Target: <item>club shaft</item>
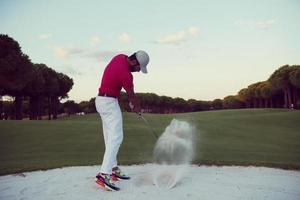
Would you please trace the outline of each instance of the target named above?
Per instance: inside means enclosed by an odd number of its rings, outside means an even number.
[[[155,137],[157,140],[158,138],[158,136],[152,127],[146,119],[140,114],[139,114],[141,118],[142,118],[145,123],[146,125],[147,123],[147,126],[151,129],[152,133]]]

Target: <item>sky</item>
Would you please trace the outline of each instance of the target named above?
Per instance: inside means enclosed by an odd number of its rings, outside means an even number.
[[[23,52],[28,55],[33,63],[43,63],[59,72],[65,73],[73,79],[74,83],[73,87],[69,94],[69,99],[78,102],[85,100],[89,100],[97,95],[103,72],[112,57],[120,53],[130,55],[139,50],[147,51],[151,59],[148,65],[148,74],[133,73],[135,92],[149,92],[172,97],[180,97],[186,99],[211,100],[237,94],[239,90],[253,83],[266,80],[279,67],[286,64],[300,64],[300,0],[179,0],[150,0],[146,1],[128,0],[121,1],[111,0],[89,0],[85,1],[77,0],[0,0],[0,33],[9,35],[19,42]]]

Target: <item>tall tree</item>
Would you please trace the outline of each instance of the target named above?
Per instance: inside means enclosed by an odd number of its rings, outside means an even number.
[[[178,112],[184,112],[186,111],[188,107],[185,100],[183,98],[177,97],[175,98],[174,99],[174,103],[173,105],[177,113]]]
[[[265,81],[260,84],[260,92],[261,96],[264,100],[264,106],[265,108],[270,107],[272,108],[273,106],[273,97],[275,93],[275,90],[272,85],[269,81]]]
[[[259,96],[260,98],[259,94],[260,95],[257,91],[258,87],[260,83],[261,82],[259,82],[249,85],[247,89],[248,89],[248,94],[250,98],[254,108],[258,108],[259,106]]]
[[[59,106],[59,101],[64,98],[68,97],[68,93],[72,88],[73,84],[74,84],[72,79],[66,75],[61,73],[57,73],[56,75],[57,77],[59,88],[59,90],[52,96],[52,100],[51,101],[53,105],[52,107],[53,109],[53,119],[57,119],[58,110]]]
[[[187,111],[189,112],[193,112],[197,111],[198,107],[198,101],[194,99],[190,99],[186,102],[187,104]]]
[[[216,99],[212,101],[213,110],[214,109],[222,109],[223,108],[222,104],[223,106],[223,101],[220,99]]]
[[[43,74],[43,65],[39,64],[34,64],[33,67],[32,73],[34,77],[35,78],[30,79],[29,83],[26,85],[25,90],[25,94],[30,97],[29,98],[29,104],[30,116],[29,116],[31,120],[41,119],[42,111],[42,107],[43,95],[46,83]]]
[[[3,118],[4,113],[4,109],[3,106],[4,108],[3,103],[2,94],[2,90],[0,87],[0,120],[4,119]]]
[[[233,109],[242,108],[244,107],[244,103],[238,98],[239,97],[234,95],[230,95],[226,97],[223,100],[223,108],[228,109]]]
[[[72,101],[67,101],[63,104],[63,108],[68,115],[69,116],[72,114],[74,114],[80,111],[80,109],[79,104],[78,104],[71,100]]]
[[[273,86],[277,89],[282,90],[284,93],[284,107],[287,108],[292,104],[292,85],[289,78],[289,74],[291,71],[291,67],[288,65],[284,65],[278,69],[270,76],[269,80]]]
[[[257,99],[258,103],[258,107],[260,108],[264,107],[264,100],[265,100],[262,94],[262,87],[264,87],[264,82],[259,82],[255,84],[254,93],[254,97]]]
[[[158,95],[153,93],[138,93],[137,96],[139,97],[141,106],[145,112],[154,112],[154,113],[159,111],[159,108],[160,100]]]
[[[293,68],[289,74],[289,79],[290,83],[294,86],[294,97],[293,101],[294,103],[296,108],[300,108],[300,65],[295,65],[291,67],[293,67]]]
[[[173,99],[171,97],[165,96],[161,96],[160,99],[160,106],[159,104],[160,109],[160,113],[172,113],[173,111],[172,105]]]
[[[29,57],[22,52],[19,43],[12,38],[7,35],[0,34],[0,87],[2,90],[2,94],[13,96],[15,97],[15,119],[22,119],[22,99],[24,95],[24,89],[27,84],[31,79],[32,71],[32,65]]]
[[[250,94],[250,90],[248,88],[244,88],[239,91],[237,96],[239,100],[243,102],[246,106],[246,108],[251,108],[251,104],[252,98]]]
[[[48,111],[48,119],[50,120],[52,119],[53,109],[53,99],[59,92],[59,85],[58,76],[56,72],[52,69],[48,67],[44,64],[39,64],[39,66],[42,72],[43,76],[45,80],[45,85],[43,93],[43,96],[46,97],[47,101]]]

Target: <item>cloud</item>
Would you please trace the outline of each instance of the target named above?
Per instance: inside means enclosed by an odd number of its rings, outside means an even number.
[[[200,31],[199,28],[195,27],[191,27],[186,31],[192,36],[197,36],[198,35]]]
[[[275,21],[274,19],[262,21],[258,21],[248,20],[238,19],[240,20],[237,20],[233,23],[237,26],[251,29],[265,29],[263,30],[269,29],[273,27],[275,23]]]
[[[275,21],[273,18],[272,20],[262,21],[256,22],[255,25],[257,28],[264,29],[268,29],[272,27],[275,23]]]
[[[81,48],[75,47],[67,49],[69,53],[69,55],[76,55],[84,53],[85,50]]]
[[[56,47],[54,48],[55,54],[58,58],[65,59],[69,57],[69,52],[65,49],[62,47]]]
[[[89,57],[92,58],[96,59],[98,61],[108,61],[113,57],[118,54],[124,54],[129,55],[130,53],[129,51],[115,50],[108,50],[104,51],[98,50],[97,51],[93,51],[88,54]]]
[[[39,39],[44,40],[48,39],[53,36],[52,35],[51,33],[46,33],[48,34],[42,34],[38,36]]]
[[[51,46],[53,47],[49,47],[54,51],[55,56],[63,60],[65,60],[76,56],[78,58],[97,59],[95,60],[100,61],[107,61],[111,59],[114,56],[122,53],[127,55],[131,53],[130,52],[126,50],[106,50],[102,51],[98,49],[95,50],[95,48],[85,48],[87,49],[75,47],[69,48],[58,46]]]
[[[132,42],[132,39],[130,35],[126,33],[122,33],[119,37],[119,40],[124,43],[128,43],[127,44]]]
[[[84,53],[84,49],[79,48],[75,47],[69,48],[58,46],[52,46],[49,48],[53,49],[56,56],[61,59],[67,59],[71,56],[77,55],[80,56]]]
[[[183,31],[181,31],[176,33],[163,37],[165,38],[158,39],[157,42],[163,44],[179,44],[185,40],[185,32]]]
[[[77,76],[81,75],[84,75],[84,73],[79,71],[80,70],[75,70],[74,68],[67,66],[62,66],[64,67],[60,67],[62,68],[61,72],[68,75],[74,75],[72,76],[79,75]]]
[[[123,49],[119,50],[100,50],[97,48],[88,48],[70,47],[66,47],[54,45],[53,46],[49,46],[49,47],[57,58],[64,60],[76,58],[85,59],[90,59],[95,60],[98,62],[104,61],[108,61],[113,57],[118,54],[124,54],[128,55],[132,53],[131,51]]]
[[[190,27],[190,28],[171,34],[157,40],[156,39],[156,43],[163,44],[171,44],[178,45],[190,39],[190,38],[198,36],[200,31],[199,28],[195,27]]]
[[[92,45],[96,45],[100,43],[101,41],[100,37],[96,36],[91,37],[91,40],[90,41]]]

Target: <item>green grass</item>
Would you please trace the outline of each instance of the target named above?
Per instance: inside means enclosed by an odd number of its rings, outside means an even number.
[[[144,115],[157,133],[160,135],[173,118],[189,121],[197,127],[196,141],[197,145],[197,154],[194,162],[200,164],[235,165],[252,165],[287,168],[300,169],[300,111],[279,109],[262,109],[246,110],[229,110],[167,115],[145,114]],[[55,121],[0,121],[0,174],[5,174],[66,166],[87,165],[101,164],[102,156],[104,151],[101,125],[98,113],[84,116],[76,116]],[[124,113],[124,140],[120,150],[118,159],[120,164],[146,163],[152,161],[152,152],[155,141],[150,129],[134,113]]]

